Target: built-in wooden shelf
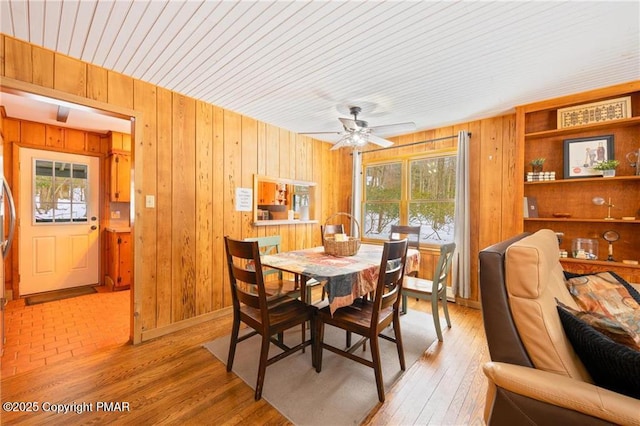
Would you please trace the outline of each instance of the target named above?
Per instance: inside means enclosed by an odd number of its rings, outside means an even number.
[[[633,175],[631,176],[617,176],[604,178],[600,176],[591,178],[581,178],[561,179],[555,180],[541,181],[525,182],[525,185],[544,185],[567,184],[576,184],[594,182],[603,183],[607,183],[625,181],[631,181],[640,180],[640,175]]]
[[[590,260],[570,258],[560,258],[561,263],[574,264],[589,264],[608,267],[620,267],[634,269],[640,269],[640,265],[627,264],[617,261],[595,260]]]
[[[538,158],[545,158],[544,170],[555,171],[556,180],[523,182],[523,196],[536,200],[538,218],[523,217],[523,229],[529,233],[545,228],[564,234],[559,248],[569,251],[573,240],[580,238],[595,238],[602,247],[604,232],[613,231],[619,232],[620,238],[614,245],[616,260],[640,260],[640,179],[635,168],[625,158],[627,154],[638,150],[638,135],[640,131],[640,80],[601,89],[516,107],[518,140],[523,143],[523,170],[528,170],[531,161]],[[610,134],[614,142],[604,158],[621,160],[614,177],[591,176],[570,178],[566,173],[566,140],[598,137]],[[630,97],[630,117],[589,124],[558,129],[558,109],[615,99],[621,97]],[[592,273],[608,270],[614,271],[630,282],[640,282],[640,266],[615,262],[561,258],[565,270],[577,273]],[[594,197],[601,197],[609,202],[599,206],[593,204]],[[556,217],[552,215],[564,213],[570,217]],[[634,220],[623,220],[622,217],[634,217]],[[609,214],[616,219],[604,219]]]
[[[525,138],[530,139],[545,138],[549,137],[562,136],[575,134],[581,132],[612,128],[613,126],[618,127],[625,127],[639,125],[640,123],[640,116],[630,118],[604,122],[581,126],[575,126],[567,128],[550,130],[528,133],[525,134]]]
[[[596,219],[574,218],[570,218],[541,217],[537,218],[524,218],[525,221],[537,222],[571,222],[582,223],[586,222],[595,223],[619,223],[640,224],[640,220],[633,220],[611,219]]]

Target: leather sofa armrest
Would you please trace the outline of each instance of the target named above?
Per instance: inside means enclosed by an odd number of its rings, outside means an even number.
[[[630,397],[584,382],[556,374],[521,366],[497,362],[489,362],[483,365],[484,372],[491,384],[517,394],[560,407],[579,412],[617,424],[632,425],[640,425],[640,400]]]

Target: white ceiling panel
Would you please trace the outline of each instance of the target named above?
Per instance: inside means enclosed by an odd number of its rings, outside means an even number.
[[[62,8],[62,2],[56,1],[52,2],[40,2],[44,4],[44,22],[42,46],[48,49],[60,52],[57,48],[57,43],[61,32],[71,31],[71,28],[63,27],[60,25]],[[28,4],[30,9],[32,4],[37,7],[36,2],[29,2]],[[32,22],[29,22],[29,25],[36,25]]]
[[[111,12],[115,2],[98,1],[94,12],[91,18],[91,23],[88,32],[79,34],[77,35],[85,38],[81,59],[87,62],[102,66],[100,64],[94,61],[98,48],[101,39]]]
[[[30,25],[26,29],[29,33],[30,40],[38,40],[39,42],[35,44],[43,45],[44,41],[44,31],[45,9],[45,2],[37,2],[29,5],[29,19]]]
[[[193,28],[186,37],[181,34],[172,38],[168,43],[162,45],[165,50],[173,53],[170,57],[171,61],[156,61],[148,68],[147,73],[150,79],[160,82],[164,76],[178,65],[182,63],[183,58],[193,49],[194,44],[207,30],[207,19],[216,7],[216,2],[211,2],[202,4],[193,4],[194,7],[189,10],[182,10],[180,14],[184,17],[184,21],[177,23],[180,27]],[[167,87],[166,83],[162,83],[163,87]]]
[[[114,1],[107,21],[104,27],[100,40],[93,57],[92,62],[100,65],[106,68],[106,58],[112,50],[117,48],[116,40],[121,32],[127,33],[132,29],[130,26],[128,31],[124,26],[129,11],[133,4],[133,3],[121,1]]]
[[[341,131],[338,117],[348,116],[350,104],[364,107],[360,117],[374,126],[407,121],[416,121],[417,131],[509,112],[516,105],[640,79],[640,1],[320,1],[84,0],[0,0],[0,29],[3,33],[249,116],[294,131]]]
[[[87,0],[79,2],[79,3],[73,30],[69,32],[72,35],[68,52],[60,52],[76,58],[81,58],[90,27],[97,7],[97,1],[91,0]]]
[[[60,22],[60,26],[63,28],[67,27],[72,28],[74,27],[77,21],[78,10],[81,2],[75,1],[63,2]],[[59,31],[56,50],[68,54],[70,48],[72,37],[75,31]]]
[[[109,45],[108,52],[104,61],[104,68],[113,69],[117,61],[123,53],[127,55],[127,47],[133,37],[139,30],[136,24],[141,21],[143,15],[149,3],[141,2],[133,2],[126,12],[126,15],[122,24],[113,42]]]
[[[10,10],[10,17],[12,21],[11,25],[15,33],[17,38],[25,38],[29,36],[28,6],[27,2],[13,0],[9,2]]]

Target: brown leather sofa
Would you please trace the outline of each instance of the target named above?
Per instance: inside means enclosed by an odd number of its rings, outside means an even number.
[[[596,386],[573,349],[565,334],[556,309],[556,299],[568,306],[578,309],[564,283],[564,274],[559,259],[558,242],[555,233],[550,230],[542,230],[532,234],[524,233],[480,251],[480,289],[484,323],[491,360],[482,367],[489,382],[484,417],[488,425],[522,425],[526,424],[547,425],[594,425],[609,424],[640,425],[640,400]]]

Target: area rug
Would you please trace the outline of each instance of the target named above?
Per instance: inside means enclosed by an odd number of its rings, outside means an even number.
[[[318,374],[311,364],[311,351],[308,346],[305,353],[299,352],[267,367],[262,397],[294,424],[303,426],[310,425],[358,425],[378,402],[374,372],[371,368],[324,350],[322,371]],[[406,315],[401,316],[401,325],[407,371],[436,339],[436,335],[431,315],[409,309]],[[255,336],[237,345],[233,371],[254,390],[256,382],[260,344],[260,336]],[[395,344],[379,338],[385,388],[387,394],[398,378],[402,375]],[[226,365],[230,336],[228,335],[202,345]],[[325,327],[325,341],[340,347],[345,345],[345,332],[330,326]],[[285,333],[285,342],[291,346],[300,341],[300,329],[297,327]],[[271,344],[270,356],[279,353],[280,349]],[[368,344],[366,354],[370,355]]]
[[[44,303],[60,300],[96,293],[96,289],[92,286],[84,286],[80,287],[76,287],[72,288],[41,293],[26,297],[25,304],[28,306]]]

